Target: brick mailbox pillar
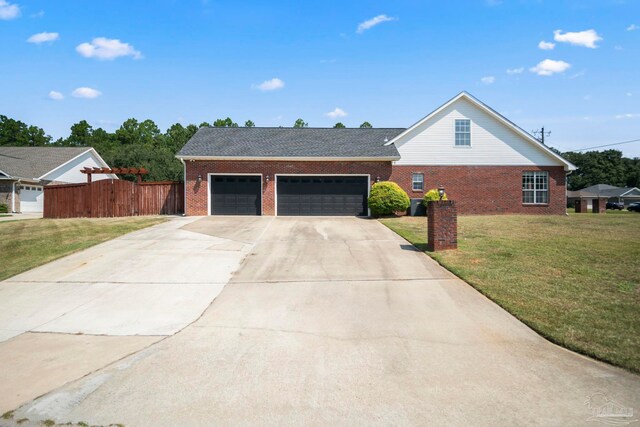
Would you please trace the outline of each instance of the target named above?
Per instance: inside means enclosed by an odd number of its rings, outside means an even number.
[[[585,199],[577,199],[575,202],[575,212],[578,213],[587,213],[587,200]]]
[[[437,251],[457,248],[457,209],[454,201],[432,201],[427,203],[428,229],[428,236],[427,251]]]
[[[596,214],[606,213],[606,204],[608,200],[608,198],[594,198],[592,201],[592,213],[598,213]]]

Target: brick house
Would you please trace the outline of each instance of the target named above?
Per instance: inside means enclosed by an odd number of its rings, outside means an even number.
[[[504,117],[466,92],[462,92],[409,128],[340,129],[312,128],[201,128],[176,156],[184,163],[185,185],[185,210],[187,215],[368,215],[366,202],[370,187],[375,182],[388,180],[396,182],[414,199],[420,199],[428,189],[444,186],[450,199],[457,200],[459,214],[565,214],[566,177],[575,167]]]

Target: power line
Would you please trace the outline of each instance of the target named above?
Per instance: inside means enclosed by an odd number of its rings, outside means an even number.
[[[633,139],[635,140],[631,140],[620,142],[602,145],[591,147],[573,150],[569,151],[570,152],[576,152],[606,147],[620,145],[640,141],[640,139]]]

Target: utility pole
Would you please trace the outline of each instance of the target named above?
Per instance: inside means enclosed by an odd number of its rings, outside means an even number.
[[[544,145],[545,143],[545,136],[550,136],[551,132],[552,131],[545,131],[545,130],[544,126],[539,130],[533,130],[532,133],[534,137]]]

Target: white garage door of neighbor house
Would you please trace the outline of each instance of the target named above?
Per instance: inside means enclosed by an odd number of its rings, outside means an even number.
[[[39,186],[22,186],[20,190],[20,209],[22,213],[29,212],[43,212],[43,203],[44,197],[43,188]]]

